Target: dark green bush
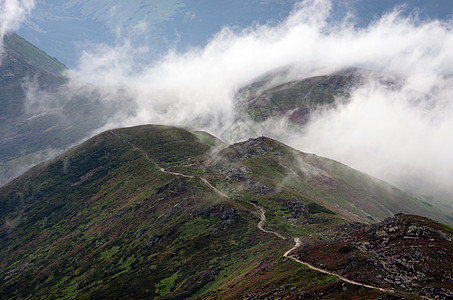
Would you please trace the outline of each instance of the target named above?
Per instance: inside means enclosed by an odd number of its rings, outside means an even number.
[[[342,254],[348,253],[354,250],[355,248],[351,245],[348,245],[344,246],[340,248],[339,247],[339,252]]]

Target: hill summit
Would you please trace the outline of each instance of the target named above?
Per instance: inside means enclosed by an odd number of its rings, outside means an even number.
[[[229,146],[207,133],[166,126],[147,125],[106,131],[52,160],[38,165],[0,190],[0,293],[8,298],[34,297],[71,298],[125,298],[135,297],[184,298],[190,297],[215,298],[284,298],[289,296],[326,298],[341,297],[375,298],[393,294],[418,293],[400,286],[383,286],[368,278],[345,280],[335,274],[323,273],[298,262],[292,252],[301,241],[328,242],[357,221],[372,223],[393,215],[391,209],[443,217],[440,212],[431,211],[421,203],[390,186],[333,161],[300,152],[269,138],[262,137]],[[441,226],[436,228],[450,238],[451,232]],[[443,246],[451,250],[451,243]]]

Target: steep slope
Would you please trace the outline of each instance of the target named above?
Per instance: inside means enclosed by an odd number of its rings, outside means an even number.
[[[0,114],[0,119],[3,123],[7,119],[19,116],[25,113],[24,101],[26,96],[23,87],[24,82],[27,77],[31,80],[36,76],[37,84],[42,87],[54,88],[65,81],[61,73],[66,68],[56,60],[51,58],[37,48],[30,44],[14,33],[4,36],[4,53],[0,61],[0,94],[1,99]]]
[[[224,180],[222,190],[237,193],[242,193],[242,197],[252,197],[256,193],[274,203],[281,203],[283,210],[287,209],[289,218],[292,204],[286,203],[288,199],[300,199],[306,203],[314,202],[309,206],[305,207],[306,210],[318,211],[317,204],[326,208],[319,208],[321,212],[332,211],[351,221],[374,222],[401,212],[423,215],[433,218],[447,224],[452,224],[450,219],[441,211],[417,199],[411,197],[394,187],[335,161],[317,156],[300,152],[269,138],[262,137],[233,145],[219,152],[212,172]],[[304,207],[295,208],[301,215]]]
[[[55,58],[50,56],[18,35],[12,32],[4,36],[4,45],[9,56],[13,56],[19,63],[22,68],[28,68],[31,66],[42,71],[49,73],[57,77],[61,77],[62,72],[66,70],[66,67]]]
[[[101,96],[89,86],[74,88],[66,86],[67,80],[62,73],[66,68],[54,58],[49,56],[14,33],[10,33],[4,37],[4,53],[0,62],[0,185],[4,184],[21,173],[31,165],[53,156],[58,152],[86,137],[88,133],[105,123],[105,118],[116,110],[115,102],[108,106],[98,102]]]
[[[336,206],[325,191],[331,189],[343,190],[341,181],[333,180],[318,186],[304,171],[290,170],[304,161],[304,170],[312,166],[312,174],[316,179],[315,163],[336,166],[330,161],[306,155],[268,138],[254,139],[224,148],[216,138],[204,133],[194,133],[173,127],[149,125],[108,131],[89,140],[51,161],[38,165],[0,190],[0,293],[6,297],[60,298],[151,297],[174,298],[199,297],[210,298],[254,298],[295,296],[324,298],[341,297],[376,298],[388,292],[347,283],[333,276],[319,273],[283,256],[293,245],[292,236],[326,240],[336,234],[338,226],[360,218],[340,205]],[[390,197],[393,193],[382,195],[381,185],[370,180],[369,185],[376,185],[368,192],[375,196]],[[413,198],[404,197],[414,208],[418,205]],[[346,201],[349,195],[338,193],[337,198]],[[354,193],[355,186],[351,183],[349,190]],[[372,218],[380,218],[377,212]]]

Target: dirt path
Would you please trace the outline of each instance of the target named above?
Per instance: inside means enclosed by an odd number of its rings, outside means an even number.
[[[290,249],[284,253],[284,257],[287,257],[316,271],[337,277],[341,280],[351,284],[381,291],[389,293],[395,292],[392,290],[381,288],[369,285],[350,280],[338,274],[316,267],[307,262],[302,261],[293,256],[289,255],[292,251],[301,246],[301,242],[299,238],[295,237],[294,239],[295,245]],[[265,212],[264,208],[253,203],[252,203],[260,212],[261,219],[258,224],[258,228],[262,231],[268,233],[273,234],[283,239],[287,239],[280,234],[276,232],[263,229],[263,226],[266,220]]]
[[[221,191],[216,188],[210,184],[208,180],[202,177],[199,177],[201,181],[211,189],[221,196],[226,198],[231,199],[228,195]]]
[[[289,254],[300,246],[301,244],[300,238],[294,237],[295,246],[290,249],[284,253],[284,257],[287,257],[316,271],[330,275],[334,276],[345,282],[355,285],[378,290],[384,292],[394,293],[394,291],[373,286],[353,281],[346,278],[340,275],[314,266],[307,262],[302,261],[293,256],[289,255]],[[135,150],[140,151],[149,161],[153,162],[160,171],[164,173],[187,178],[196,178],[193,176],[175,172],[167,171],[152,160],[151,160],[146,152],[125,139],[119,134],[110,129],[110,131],[113,135],[120,139],[124,142],[129,145]],[[277,232],[264,229],[263,227],[266,220],[265,211],[263,207],[256,204],[252,202],[250,202],[259,212],[260,216],[260,220],[257,226],[259,230],[260,230],[266,233],[273,234],[282,239],[288,239]],[[221,191],[212,185],[208,180],[203,177],[199,177],[202,182],[212,190],[221,196],[226,198],[231,199],[227,194]]]
[[[385,289],[365,284],[350,280],[338,274],[322,269],[319,268],[312,265],[307,262],[302,261],[288,254],[299,247],[300,247],[301,243],[299,238],[294,238],[295,244],[295,246],[286,252],[284,253],[284,257],[287,257],[293,259],[293,260],[310,268],[319,272],[334,276],[338,278],[343,281],[347,282],[354,285],[362,286],[368,288],[379,290],[383,292],[388,292],[393,293],[394,291],[393,290]]]
[[[267,230],[263,228],[263,226],[266,220],[265,211],[266,210],[262,207],[252,202],[249,202],[256,208],[257,208],[260,214],[260,221],[257,226],[261,231],[271,234],[273,234],[282,239],[286,239],[287,238],[283,236],[277,232]]]
[[[172,175],[179,176],[187,178],[194,178],[194,176],[182,174],[182,173],[168,171],[163,168],[159,166],[158,166],[160,171],[164,173]]]

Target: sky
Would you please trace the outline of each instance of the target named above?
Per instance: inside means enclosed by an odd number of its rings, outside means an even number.
[[[69,86],[72,90],[89,83],[108,95],[104,101],[113,101],[120,98],[130,102],[134,113],[123,114],[119,112],[102,128],[96,129],[93,133],[110,128],[151,123],[181,126],[207,131],[231,142],[259,135],[274,137],[300,150],[331,158],[401,187],[419,186],[428,193],[439,191],[452,194],[453,170],[453,87],[451,75],[453,71],[453,37],[451,20],[420,20],[415,13],[403,13],[397,8],[365,27],[354,27],[353,18],[346,18],[334,24],[327,21],[331,13],[332,2],[325,0],[307,0],[297,4],[287,18],[275,25],[258,24],[247,28],[224,28],[210,39],[206,46],[192,48],[182,53],[171,50],[160,59],[144,66],[136,59],[150,50],[147,46],[133,47],[126,38],[113,45],[99,44],[88,47],[83,51],[77,66],[66,73],[71,79]],[[361,86],[353,90],[349,101],[340,101],[336,107],[316,112],[306,127],[295,127],[283,118],[270,120],[263,124],[258,124],[239,114],[235,108],[237,90],[265,72],[285,66],[295,66],[290,79],[329,74],[351,66],[375,71],[398,80],[398,86],[391,87],[371,78]],[[2,8],[14,12],[15,18],[1,20],[2,30],[16,28],[34,5],[34,1],[5,1]]]

